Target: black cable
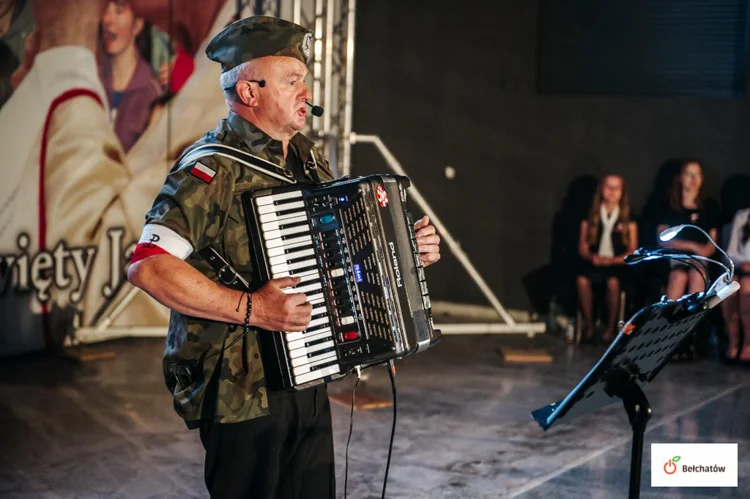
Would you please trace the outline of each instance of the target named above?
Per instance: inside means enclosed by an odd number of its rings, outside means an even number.
[[[393,359],[388,361],[388,370],[391,382],[393,397],[393,420],[388,455],[384,479],[383,489],[381,499],[385,499],[389,468],[391,460],[394,438],[396,425],[397,411],[397,393],[395,379],[395,365]]]
[[[701,270],[696,264],[688,260],[667,255],[661,255],[665,258],[679,262],[681,262],[691,267],[697,271],[701,276],[704,282],[704,293],[708,291],[709,287],[708,280],[706,276],[708,269],[706,265],[698,260],[694,261],[701,263],[703,269],[703,273]]]
[[[692,254],[685,252],[678,253],[687,257],[691,260],[690,261],[701,266],[701,268],[705,271],[705,275],[708,275],[709,271],[708,264],[706,261],[694,258]],[[683,259],[678,258],[677,261],[688,261]],[[668,255],[670,253],[665,253]],[[697,267],[695,267],[697,271]]]
[[[244,339],[251,330],[251,328],[246,324],[241,325],[243,330],[242,334],[238,336],[222,349],[212,353],[212,354],[207,356],[204,360],[209,359],[217,355],[221,354],[231,347],[236,344],[239,340]],[[247,300],[251,300],[249,290],[245,292],[248,296]]]
[[[355,403],[355,395],[360,379],[359,375],[356,381],[352,390],[351,404],[350,421],[349,430],[346,447],[345,456],[345,478],[344,495],[344,499],[347,499],[348,475],[349,446],[352,434],[353,428],[353,418]]]
[[[656,259],[650,257],[655,256],[659,258],[664,258],[683,263],[691,267],[699,273],[704,283],[704,293],[708,292],[709,288],[708,278],[709,270],[707,264],[708,263],[698,259],[690,258],[692,255],[689,253],[684,251],[671,248],[660,248],[652,252],[646,260],[652,261]],[[688,257],[691,259],[682,258],[678,258],[678,256]],[[700,264],[703,270],[696,265],[696,263]]]

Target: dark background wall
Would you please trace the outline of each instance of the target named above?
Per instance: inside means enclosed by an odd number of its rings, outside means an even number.
[[[502,0],[490,2],[386,0],[358,2],[355,76],[354,131],[379,135],[402,163],[408,173],[506,306],[527,307],[531,303],[522,278],[550,261],[553,221],[574,181],[582,176],[618,172],[626,178],[635,210],[642,210],[660,166],[670,158],[690,156],[705,161],[709,192],[717,198],[723,181],[734,173],[750,173],[750,116],[745,98],[554,95],[538,93],[539,26],[541,17],[538,0]],[[428,273],[432,298],[482,303],[483,297],[445,248],[443,261]],[[354,174],[386,171],[386,164],[371,145],[364,144],[353,147]],[[449,165],[456,169],[456,178],[448,180],[443,171]]]

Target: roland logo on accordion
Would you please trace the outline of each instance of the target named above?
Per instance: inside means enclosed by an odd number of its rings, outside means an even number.
[[[397,255],[395,246],[394,242],[388,242],[391,252],[392,261],[393,265],[392,265],[396,278],[396,283],[399,288],[403,286]]]

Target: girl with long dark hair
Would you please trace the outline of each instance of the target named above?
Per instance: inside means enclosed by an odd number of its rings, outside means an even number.
[[[715,241],[718,236],[719,212],[717,204],[706,199],[704,193],[704,169],[702,164],[695,160],[688,160],[683,162],[680,172],[675,178],[669,191],[669,206],[657,229],[658,234],[670,227],[685,224],[692,224],[704,230]],[[705,290],[703,271],[699,271],[684,263],[672,261],[668,279],[666,294],[670,300],[676,300],[686,294],[690,294]],[[661,245],[688,252],[699,256],[710,257],[715,249],[711,242],[699,231],[688,228],[680,232],[677,237],[667,242],[660,242]],[[675,355],[674,360],[688,360],[694,357],[694,343],[686,343]]]

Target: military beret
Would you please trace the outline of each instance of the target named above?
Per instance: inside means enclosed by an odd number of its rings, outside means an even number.
[[[307,65],[311,55],[313,40],[313,32],[299,25],[279,18],[263,16],[255,16],[238,20],[225,28],[212,39],[205,50],[208,58],[222,64],[222,73],[248,61],[265,56],[288,56],[298,59]]]

